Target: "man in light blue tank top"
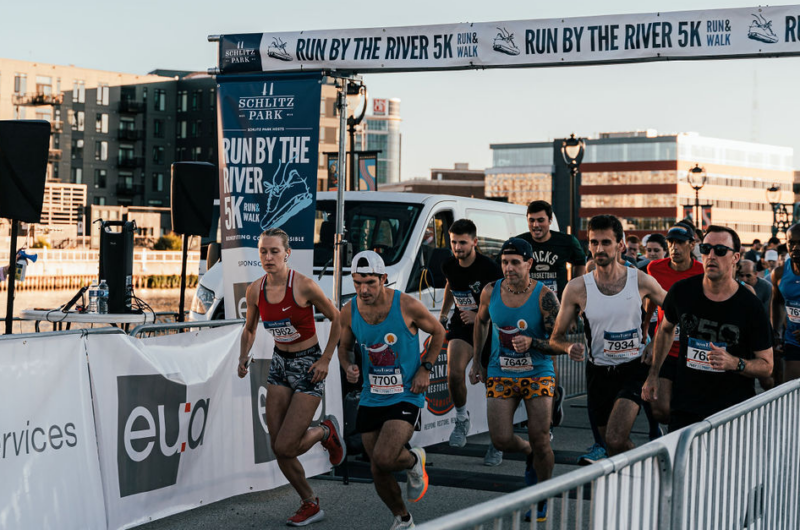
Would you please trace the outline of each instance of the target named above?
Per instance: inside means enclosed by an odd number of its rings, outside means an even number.
[[[503,452],[520,452],[527,455],[525,478],[527,486],[551,478],[554,462],[554,457],[549,437],[555,381],[552,356],[560,353],[550,347],[548,340],[559,310],[558,298],[542,283],[529,277],[533,259],[531,245],[520,238],[511,238],[503,244],[500,255],[504,278],[483,288],[474,328],[474,352],[470,380],[476,382],[482,380],[486,382],[488,426],[493,445]],[[528,418],[528,442],[513,433],[514,412],[523,400]],[[485,371],[480,363],[480,355],[491,324],[492,349],[488,367]],[[547,504],[544,500],[537,506],[537,521],[542,522],[547,518]]]
[[[413,520],[404,503],[400,489],[393,473],[405,470],[407,474],[407,500],[417,503],[426,494],[428,479],[425,469],[425,451],[420,447],[406,448],[414,432],[420,428],[421,409],[424,405],[432,365],[441,349],[445,332],[438,320],[422,303],[410,296],[385,286],[387,276],[382,258],[374,251],[363,251],[353,257],[351,271],[357,296],[342,309],[342,333],[338,349],[340,363],[350,383],[357,383],[363,374],[363,384],[355,428],[361,433],[364,446],[369,457],[376,491],[394,516],[393,530],[413,527]],[[427,351],[420,357],[419,329],[431,335]],[[351,357],[351,352],[357,343],[361,369]]]
[[[773,289],[771,318],[774,336],[773,345],[779,348],[782,346],[783,370],[779,370],[776,354],[775,370],[776,384],[800,378],[800,224],[793,224],[787,232],[787,245],[789,252],[789,257],[782,268],[778,267],[772,272],[771,277]],[[780,331],[785,325],[785,333],[781,336]]]

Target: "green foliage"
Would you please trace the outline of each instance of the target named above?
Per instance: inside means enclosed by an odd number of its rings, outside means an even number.
[[[180,251],[182,247],[182,242],[181,238],[173,233],[172,233],[161,236],[153,246],[153,250],[170,251]]]
[[[180,287],[180,275],[155,275],[151,276],[148,276],[146,282],[147,288],[159,289],[178,288]],[[187,288],[193,288],[197,286],[198,280],[198,275],[187,275]]]

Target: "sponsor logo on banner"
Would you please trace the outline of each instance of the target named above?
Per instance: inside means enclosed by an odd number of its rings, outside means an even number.
[[[448,341],[444,340],[442,347],[437,357],[430,375],[430,383],[426,395],[427,408],[433,415],[440,416],[445,414],[453,409],[454,405],[449,392],[448,379],[447,349]],[[425,356],[430,342],[429,336],[424,343],[424,349],[421,355],[421,358]]]
[[[271,441],[266,422],[266,404],[268,377],[271,363],[271,359],[254,359],[249,370],[249,375],[251,395],[253,427],[254,460],[256,464],[277,460],[271,446]]]
[[[220,45],[220,67],[225,70],[231,72],[238,72],[251,71],[255,68],[261,69],[261,57],[259,48],[261,39],[260,35],[251,35],[241,35],[229,38],[223,38]]]
[[[190,402],[187,398],[187,386],[170,380],[161,375],[134,375],[117,377],[118,403],[118,441],[117,454],[120,497],[156,490],[176,484],[180,459],[184,452],[193,450],[202,445],[209,411],[210,399],[200,399]]]
[[[250,283],[246,282],[233,283],[233,288],[234,314],[234,318],[239,319],[246,318],[247,305],[246,294],[247,289]]]
[[[383,116],[387,115],[388,109],[388,99],[373,99],[373,116]]]
[[[753,14],[754,19],[748,29],[748,38],[757,41],[769,44],[774,44],[778,42],[778,37],[772,29],[772,20],[768,20],[761,14]]]

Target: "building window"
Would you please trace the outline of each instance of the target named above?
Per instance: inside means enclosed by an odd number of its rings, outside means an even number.
[[[96,141],[95,160],[100,160],[104,161],[108,159],[108,141]]]
[[[27,74],[21,73],[15,73],[14,82],[14,93],[18,95],[26,93],[27,88]]]
[[[94,186],[96,189],[105,188],[107,183],[106,180],[107,174],[107,170],[103,169],[95,169],[95,179]]]
[[[196,89],[198,90],[193,90],[192,95],[191,106],[191,110],[194,111],[200,110],[202,105],[202,89]]]
[[[135,154],[133,146],[127,145],[120,145],[119,147],[118,156],[120,163],[126,161],[135,159]]]
[[[186,112],[188,108],[188,91],[182,90],[177,92],[177,108],[178,112]]]
[[[85,113],[82,111],[72,112],[71,129],[77,131],[85,131]]]
[[[52,78],[47,76],[36,76],[36,94],[39,95],[49,96],[52,95]]]
[[[163,191],[164,177],[163,173],[153,173],[152,187],[152,191],[159,192]]]
[[[56,164],[53,164],[53,170],[52,174],[54,179],[58,180],[59,178],[59,169],[60,165],[58,163],[54,163]]]
[[[71,148],[72,158],[74,160],[78,160],[83,158],[83,154],[84,140],[82,139],[73,139]]]
[[[71,178],[72,182],[77,184],[81,184],[83,183],[82,178],[82,168],[77,167],[73,167],[71,170],[72,175]]]
[[[96,118],[96,132],[108,133],[109,114],[97,113]]]
[[[153,146],[153,162],[160,165],[164,164],[164,146]]]
[[[201,136],[202,126],[202,120],[197,120],[193,122],[192,123],[191,137],[197,138]]]
[[[96,205],[105,205],[106,203],[106,199],[105,197],[95,196],[94,199],[93,203]]]
[[[183,139],[187,138],[187,121],[183,120],[179,122],[178,127],[178,138],[182,138]]]
[[[98,105],[109,106],[109,88],[108,84],[100,83],[97,88],[97,101],[96,101]]]
[[[74,80],[73,83],[73,91],[72,95],[73,99],[73,102],[81,103],[85,103],[85,81],[81,80]]]
[[[156,138],[164,138],[165,133],[164,130],[164,120],[155,119],[153,123],[153,136]]]
[[[216,92],[214,88],[211,88],[209,92],[209,108],[214,111],[216,104]]]
[[[161,111],[166,111],[166,89],[154,89],[154,110]]]
[[[192,150],[192,160],[195,161],[201,161],[202,159],[202,147],[197,146],[199,147],[194,147]]]

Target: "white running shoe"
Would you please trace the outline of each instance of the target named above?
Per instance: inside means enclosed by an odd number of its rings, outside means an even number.
[[[503,459],[503,452],[497,449],[491,443],[484,457],[484,466],[498,466],[502,463]]]
[[[410,514],[408,515],[412,517],[407,521],[402,521],[401,516],[395,516],[394,521],[389,530],[400,530],[404,529],[415,528],[415,525],[413,520],[413,516]]]
[[[465,420],[458,420],[456,417],[455,426],[449,438],[449,445],[455,447],[463,448],[467,442],[467,436],[470,426],[469,414]]]
[[[429,481],[425,466],[426,454],[424,449],[420,447],[415,447],[411,449],[411,453],[417,456],[417,460],[415,464],[412,468],[407,470],[407,499],[411,502],[418,502],[425,494],[427,490]]]

